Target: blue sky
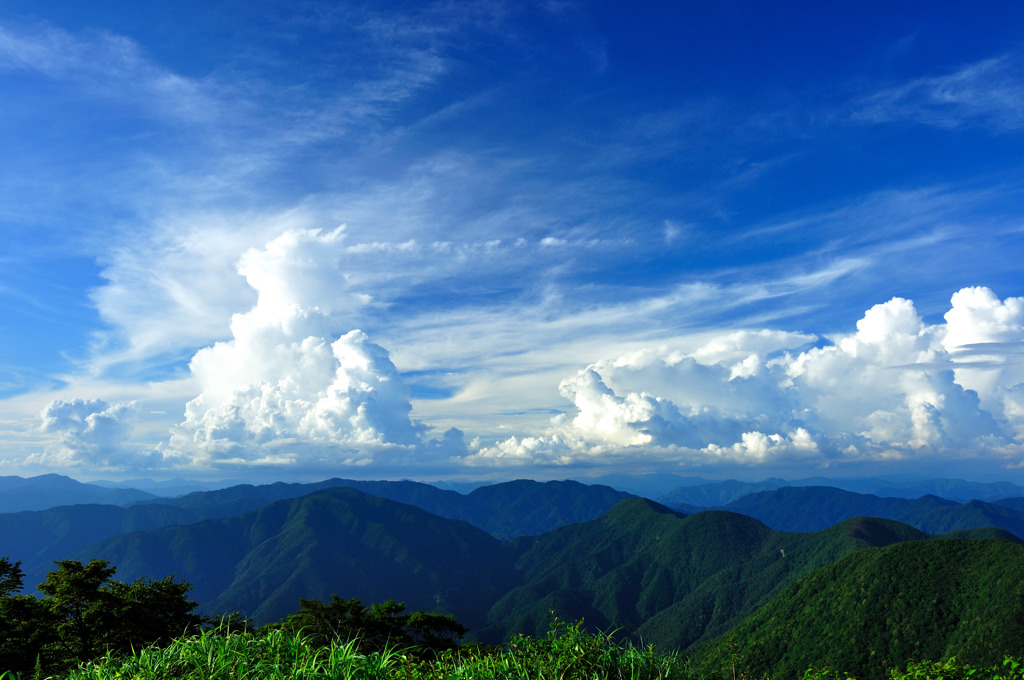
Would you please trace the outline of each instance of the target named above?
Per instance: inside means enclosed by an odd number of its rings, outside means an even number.
[[[0,6],[0,397],[0,474],[60,472],[78,477],[315,478],[328,476],[442,478],[561,477],[632,471],[723,477],[916,474],[1024,481],[1024,282],[1018,271],[1024,247],[1024,10],[1015,3],[855,3],[672,3],[476,2],[41,3],[13,0]]]

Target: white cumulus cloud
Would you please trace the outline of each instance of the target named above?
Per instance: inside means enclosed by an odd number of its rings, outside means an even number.
[[[479,448],[470,458],[492,462],[520,460],[554,463],[598,463],[630,453],[688,464],[712,464],[716,462],[765,463],[802,460],[825,461],[983,455],[1000,455],[1014,461],[1024,453],[1024,380],[1020,361],[1024,344],[1024,299],[1000,299],[988,288],[966,288],[954,294],[944,324],[926,324],[911,301],[898,297],[872,307],[856,323],[856,331],[824,341],[809,335],[766,330],[733,332],[713,339],[693,352],[650,349],[591,364],[560,384],[560,391],[575,409],[553,419],[550,432],[527,439],[512,439]]]
[[[339,313],[365,302],[365,297],[349,292],[339,266],[344,231],[340,230],[290,230],[261,248],[244,253],[237,268],[258,295],[255,307],[232,318],[231,339],[200,350],[189,363],[192,374],[202,391],[186,405],[184,420],[175,428],[164,455],[203,464],[222,462],[288,463],[301,460],[367,462],[376,446],[417,444],[425,429],[411,419],[410,393],[385,349],[374,343],[359,329],[335,335]]]

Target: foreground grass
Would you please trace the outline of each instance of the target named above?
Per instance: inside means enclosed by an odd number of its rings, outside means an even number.
[[[555,621],[547,637],[538,641],[524,636],[514,638],[507,649],[466,648],[425,659],[408,650],[394,650],[361,655],[355,641],[318,648],[305,643],[300,635],[290,635],[278,630],[262,634],[214,631],[176,641],[166,648],[149,647],[129,656],[104,658],[84,665],[58,678],[64,680],[478,680],[756,680],[734,669],[722,669],[721,673],[700,677],[679,655],[654,653],[653,649],[617,643],[609,635],[585,633],[578,624],[574,626]],[[952,659],[942,662],[910,663],[905,670],[891,670],[889,680],[1024,680],[1024,664],[1011,658],[998,667],[976,668]],[[808,670],[801,680],[853,680],[850,675],[827,668]],[[0,674],[0,680],[29,680],[8,674]]]
[[[614,642],[609,635],[594,635],[557,621],[546,638],[537,641],[524,636],[514,638],[506,651],[470,647],[424,659],[404,649],[368,654],[359,654],[355,641],[318,648],[306,644],[300,635],[289,635],[279,630],[263,634],[210,632],[176,641],[166,648],[148,648],[126,657],[109,657],[88,663],[63,676],[61,680],[258,680],[433,680],[437,679],[528,680],[663,680],[688,677],[681,658]]]

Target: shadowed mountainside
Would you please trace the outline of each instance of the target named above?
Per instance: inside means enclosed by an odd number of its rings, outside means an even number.
[[[470,626],[480,622],[477,613],[509,588],[513,577],[509,549],[498,540],[464,522],[442,518],[409,505],[396,503],[349,488],[336,488],[277,502],[245,515],[116,536],[96,544],[77,554],[75,560],[106,559],[118,568],[117,578],[124,581],[171,572],[194,585],[192,595],[206,612],[240,611],[261,623],[278,619],[296,610],[300,597],[324,599],[335,593],[373,603],[393,598],[404,601],[410,609],[440,610],[454,614]]]

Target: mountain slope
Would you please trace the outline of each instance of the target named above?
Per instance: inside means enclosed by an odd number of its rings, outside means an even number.
[[[468,514],[458,517],[481,528],[495,536],[503,539],[541,534],[565,525],[591,520],[603,515],[620,502],[634,496],[602,485],[587,485],[574,481],[560,481],[538,482],[530,480],[517,480],[509,482],[481,487],[468,494]]]
[[[1005,498],[993,501],[994,504],[1009,508],[1016,511],[1024,513],[1024,497],[1012,497],[1008,498]]]
[[[622,502],[605,516],[590,522],[568,526],[537,537],[517,539],[509,544],[518,554],[516,565],[523,583],[499,600],[488,614],[488,626],[478,634],[484,639],[500,639],[516,631],[541,635],[550,621],[550,610],[569,621],[583,617],[592,628],[623,627],[636,637],[666,649],[684,649],[702,639],[721,634],[798,577],[860,547],[926,538],[926,534],[899,523],[867,518],[854,519],[811,536],[774,531],[754,519],[729,512],[711,511],[685,517],[644,498]]]
[[[949,541],[928,540],[859,551],[800,579],[724,637],[694,650],[693,655],[705,676],[730,665],[750,678],[769,673],[775,678],[800,677],[809,666],[839,668],[855,677],[884,678],[887,668],[902,666],[907,660],[940,660],[955,655],[972,664],[998,664],[1004,655],[1024,653],[1024,546],[1001,540]]]
[[[412,609],[437,609],[454,614],[473,626],[484,609],[512,584],[511,560],[506,547],[499,541],[466,523],[437,517],[419,509],[346,488],[336,488],[277,502],[245,515],[116,536],[76,554],[75,559],[105,558],[118,567],[117,578],[125,581],[171,573],[194,584],[193,596],[207,612],[240,611],[261,623],[281,618],[297,609],[300,597],[326,599],[332,594],[375,602],[391,598],[404,601]]]

